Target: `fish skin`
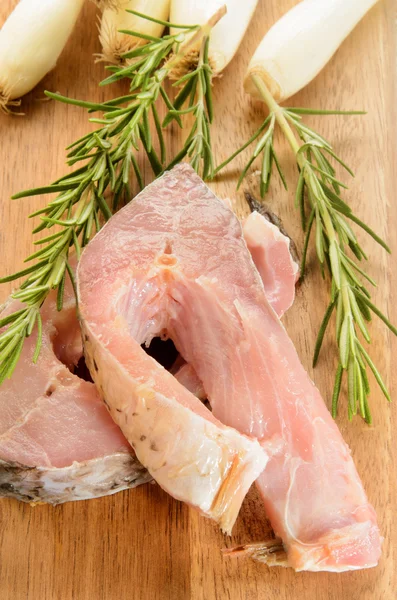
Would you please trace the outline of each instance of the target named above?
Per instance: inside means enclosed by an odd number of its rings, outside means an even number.
[[[295,349],[284,328],[266,299],[264,288],[243,240],[241,226],[231,211],[214,196],[188,165],[182,164],[168,172],[146,189],[129,205],[112,218],[85,250],[78,271],[80,306],[84,329],[89,324],[89,335],[101,336],[101,344],[95,339],[93,348],[88,348],[92,374],[97,351],[108,352],[129,369],[138,356],[128,340],[127,328],[141,343],[165,330],[187,363],[192,365],[203,384],[212,406],[213,415],[246,435],[255,436],[266,448],[269,460],[257,483],[274,531],[283,541],[289,565],[298,570],[343,571],[377,565],[380,553],[381,540],[374,511],[367,499],[348,448],[314,385],[301,365]],[[161,395],[171,385],[165,373],[159,373],[150,390]],[[143,362],[136,366],[136,378],[147,385],[147,365]],[[106,359],[101,357],[100,369],[106,370]]]
[[[54,505],[70,501],[93,499],[109,495],[132,488],[152,480],[145,468],[140,464],[133,452],[115,452],[107,455],[85,461],[74,462],[68,466],[62,467],[33,467],[18,463],[0,460],[0,497],[7,497],[30,503],[46,503]]]
[[[69,371],[82,356],[82,344],[73,291],[69,282],[65,287],[65,298],[64,309],[59,313],[56,308],[56,293],[52,292],[41,309],[43,324],[43,344],[37,364],[31,362],[38,331],[34,331],[24,344],[20,360],[11,379],[5,381],[0,388],[0,497],[10,497],[29,502],[45,502],[56,504],[72,500],[94,498],[114,493],[149,481],[151,477],[137,460],[132,448],[109,416],[93,383],[81,379]],[[6,304],[3,314],[7,314],[19,308],[19,303],[12,300]]]

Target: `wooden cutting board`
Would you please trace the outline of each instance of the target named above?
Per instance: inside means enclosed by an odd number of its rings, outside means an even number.
[[[374,425],[368,428],[360,419],[347,423],[344,396],[338,422],[351,450],[371,501],[377,512],[384,541],[382,558],[377,569],[347,574],[297,574],[288,569],[271,569],[247,560],[223,558],[220,548],[263,538],[269,530],[259,501],[253,489],[245,501],[231,540],[226,540],[215,525],[169,497],[154,484],[105,498],[63,505],[31,507],[12,500],[0,500],[0,599],[5,600],[275,600],[393,600],[397,593],[396,473],[397,381],[395,364],[396,340],[377,319],[371,327],[373,342],[371,350],[395,400],[389,406],[374,384],[371,397]],[[346,196],[356,212],[388,241],[394,253],[391,258],[367,237],[360,236],[370,258],[369,271],[380,284],[373,297],[381,308],[397,324],[397,278],[395,263],[397,255],[396,148],[397,91],[394,84],[396,40],[394,0],[383,0],[370,12],[315,81],[290,101],[292,105],[321,108],[367,109],[367,117],[310,117],[309,122],[327,137],[357,173]],[[31,224],[26,215],[45,204],[45,197],[10,202],[10,195],[24,188],[45,185],[64,173],[64,146],[88,131],[87,116],[82,109],[52,102],[41,102],[44,88],[84,99],[101,100],[124,90],[96,87],[104,73],[102,64],[94,64],[92,55],[100,50],[96,27],[96,8],[89,2],[55,70],[22,103],[26,117],[0,117],[0,267],[3,275],[21,267],[23,259],[32,250]],[[213,138],[218,163],[246,140],[263,118],[263,107],[250,101],[241,88],[247,61],[266,31],[296,0],[260,0],[252,25],[235,59],[214,86],[215,120]],[[327,340],[319,365],[313,373],[311,362],[315,338],[327,301],[328,290],[321,280],[312,251],[306,280],[297,292],[296,303],[283,320],[304,363],[329,406],[336,358],[332,340]],[[302,236],[291,192],[284,192],[275,177],[268,200],[301,249]],[[227,175],[211,186],[219,195],[232,197],[239,215],[247,211],[242,190],[235,193],[236,178],[246,156],[234,162]],[[296,175],[293,164],[282,139],[277,141],[292,191]],[[17,0],[2,0],[0,7],[1,24]],[[182,135],[176,131],[167,140],[172,153],[179,147]],[[0,290],[0,301],[4,300],[12,287],[4,285]],[[257,192],[255,180],[244,187]],[[152,175],[146,170],[147,183]]]

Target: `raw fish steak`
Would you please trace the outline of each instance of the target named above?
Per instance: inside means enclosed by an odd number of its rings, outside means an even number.
[[[381,542],[375,514],[366,496],[349,451],[316,388],[301,365],[293,344],[267,300],[262,283],[244,241],[241,226],[234,214],[217,199],[188,165],[181,164],[155,181],[107,223],[85,250],[78,268],[79,297],[88,366],[112,415],[134,447],[140,460],[166,490],[211,514],[214,505],[236,503],[235,515],[255,471],[260,472],[266,462],[250,438],[236,438],[236,431],[258,438],[269,459],[257,482],[275,533],[282,538],[286,563],[298,570],[344,571],[377,565]],[[210,418],[201,404],[141,350],[140,344],[160,335],[171,338],[183,358],[194,368],[211,402],[214,417],[236,429],[228,430]]]
[[[36,413],[32,411],[27,422],[36,414],[37,418],[43,419],[43,409],[51,411],[42,422],[44,428],[47,417],[52,421],[59,418],[59,423],[54,422],[54,433],[62,431],[64,418],[70,418],[70,411],[74,402],[88,398],[104,419],[98,434],[114,440],[116,429],[113,421],[98,403],[98,397],[92,384],[83,381],[59,365],[59,358],[73,372],[82,355],[82,346],[80,329],[75,312],[75,304],[71,287],[68,283],[65,290],[66,303],[61,313],[56,310],[54,294],[47,300],[41,312],[44,328],[44,346],[45,360],[42,356],[37,364],[33,366],[31,359],[35,338],[28,340],[22,356],[24,367],[17,370],[11,382],[4,383],[0,390],[0,414],[8,413],[7,421],[13,435],[2,435],[7,447],[0,446],[0,496],[8,496],[31,502],[37,501],[54,503],[114,493],[150,480],[150,476],[140,464],[128,443],[123,439],[122,452],[105,453],[98,443],[98,455],[87,461],[76,461],[75,448],[67,446],[67,453],[63,457],[64,467],[43,464],[43,455],[37,458],[37,452],[32,454],[32,445],[24,428],[18,425],[22,414],[25,419],[30,409],[29,401],[24,409],[20,404],[20,394],[34,379],[36,392],[32,393],[31,400],[45,388],[48,395],[54,374],[51,369],[60,370],[71,384],[63,390],[62,403],[69,415],[55,414],[60,409],[58,389],[55,407],[52,402],[41,399],[41,410]],[[274,236],[273,225],[256,212],[246,220],[247,224],[252,219],[262,221],[262,227],[249,228],[250,242],[260,262],[259,266],[269,288],[265,290],[274,300],[276,296],[273,283],[274,278],[280,281],[279,292],[280,296],[294,297],[290,279],[283,279],[283,272],[277,272],[280,264],[273,241]],[[206,394],[192,366],[187,364],[180,355],[170,372],[198,398],[205,399]],[[7,304],[7,311],[12,310],[16,303]],[[291,269],[296,265],[290,255]],[[3,460],[11,454],[13,460]],[[62,434],[59,442],[65,443]],[[80,418],[76,407],[76,418]],[[42,449],[47,450],[45,441]]]
[[[0,388],[0,496],[6,496],[29,502],[46,502],[55,504],[71,500],[87,499],[111,494],[149,481],[151,477],[138,461],[131,447],[109,415],[92,382],[86,381],[71,372],[82,356],[81,332],[77,318],[74,296],[71,286],[67,285],[65,289],[65,303],[62,311],[58,312],[56,306],[56,294],[52,293],[43,306],[41,312],[43,324],[43,344],[37,364],[32,363],[37,331],[26,340],[20,360],[11,379],[4,382]],[[17,301],[10,301],[2,314],[18,309]]]
[[[182,253],[185,243],[169,217],[172,212],[169,184],[180,183],[171,174],[142,191],[137,198],[113,217],[89,244],[83,253],[77,271],[79,306],[87,364],[94,380],[112,416],[136,451],[137,457],[161,487],[177,499],[187,502],[218,523],[224,531],[230,532],[249,487],[266,465],[268,458],[267,449],[256,440],[220,423],[198,398],[141,348],[142,343],[149,344],[154,337],[167,337],[170,315],[179,311],[178,298],[169,293],[174,277],[180,273],[175,244],[179,243]],[[176,219],[180,218],[179,193],[176,187]],[[233,233],[228,241],[229,252],[234,252]],[[193,218],[197,199],[192,195]],[[185,224],[188,229],[190,217],[187,212]],[[185,197],[188,206],[191,198]],[[191,225],[196,226],[195,217]]]

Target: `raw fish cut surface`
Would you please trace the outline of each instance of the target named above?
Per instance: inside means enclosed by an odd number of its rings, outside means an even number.
[[[201,440],[204,432],[199,416],[222,431],[193,401],[191,395],[179,388],[170,374],[158,369],[139,352],[139,345],[160,333],[171,337],[182,356],[194,369],[202,383],[212,407],[212,416],[244,434],[258,438],[269,459],[257,483],[276,534],[282,538],[290,565],[299,570],[346,570],[374,566],[380,556],[380,538],[374,511],[368,502],[349,450],[315,386],[303,368],[293,345],[280,321],[266,299],[264,288],[243,238],[241,226],[234,214],[215,197],[187,164],[176,167],[149,186],[130,204],[111,219],[85,250],[78,271],[80,306],[91,373],[109,404],[112,415],[134,446],[141,460],[169,492],[186,468],[192,477],[195,469],[202,475],[204,463],[210,470],[217,466],[208,462],[213,450],[216,463],[225,452],[229,462],[238,449],[224,438],[220,446],[213,445],[202,464],[195,454],[197,446],[190,451],[191,438]],[[199,497],[185,495],[192,504],[205,506],[208,488],[192,486]],[[180,426],[175,405],[169,406],[174,397],[187,412],[188,428]],[[250,466],[261,459],[253,446],[246,446]],[[148,420],[148,409],[155,412],[155,419]],[[154,436],[158,442],[152,451],[150,441]],[[171,466],[166,460],[170,451],[172,456]],[[181,498],[180,487],[175,495]]]

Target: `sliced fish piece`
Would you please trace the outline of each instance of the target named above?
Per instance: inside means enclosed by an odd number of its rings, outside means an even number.
[[[263,282],[266,296],[268,301],[280,318],[292,305],[295,297],[295,285],[299,276],[299,266],[292,256],[290,246],[290,238],[283,234],[278,227],[258,212],[254,210],[245,220],[243,224],[243,236],[255,264]]]
[[[66,501],[93,498],[114,493],[149,481],[151,477],[138,461],[131,447],[108,413],[93,383],[80,378],[69,370],[74,368],[83,355],[80,326],[77,319],[75,301],[71,286],[67,284],[65,292],[65,305],[61,313],[56,310],[56,294],[52,293],[43,306],[41,312],[43,323],[43,345],[37,364],[31,362],[36,342],[36,331],[26,340],[21,357],[12,378],[4,382],[0,388],[0,496],[6,496],[29,502],[45,502],[56,504]],[[19,308],[17,301],[10,301],[4,310],[3,315]]]
[[[169,294],[169,286],[179,271],[179,259],[172,253],[175,233],[170,217],[170,187],[179,181],[169,174],[145,189],[128,206],[112,217],[84,251],[77,269],[79,304],[87,364],[98,389],[115,421],[135,450],[138,458],[161,487],[177,499],[187,502],[218,522],[224,531],[230,532],[247,491],[267,463],[268,455],[258,442],[220,423],[200,401],[140,347],[157,336],[166,338],[170,313],[177,308],[177,300]],[[181,216],[178,207],[180,192],[175,188],[177,204],[176,220]]]
[[[287,564],[298,570],[344,571],[376,565],[380,554],[381,540],[373,508],[369,504],[349,450],[316,389],[301,364],[293,344],[267,300],[262,283],[244,242],[241,226],[234,214],[216,198],[187,164],[181,164],[157,180],[109,221],[85,250],[78,271],[80,305],[88,362],[93,377],[109,404],[112,415],[136,449],[138,457],[165,489],[197,506],[209,506],[208,497],[215,499],[223,492],[222,503],[230,502],[241,474],[239,465],[235,465],[233,486],[226,476],[240,445],[251,478],[260,459],[252,440],[237,438],[234,430],[222,430],[178,383],[141,351],[139,344],[160,333],[171,338],[184,359],[193,366],[209,397],[213,416],[249,436],[256,436],[270,457],[258,483],[274,531],[283,541]],[[208,475],[216,471],[217,492],[211,497],[208,490]],[[189,493],[179,477],[189,472]],[[222,454],[227,456],[222,478],[219,467]],[[219,439],[204,435],[206,423]],[[198,459],[198,443],[204,460]]]
[[[246,191],[245,196],[252,213],[242,221],[243,236],[255,265],[262,280],[267,300],[280,318],[292,306],[295,296],[295,287],[299,277],[299,260],[295,244],[284,228],[280,218],[265,205],[259,202],[250,194]],[[222,200],[225,205],[232,210],[233,204],[229,197]]]
[[[58,359],[73,372],[82,356],[82,345],[80,328],[76,317],[73,293],[68,283],[65,292],[66,303],[61,313],[56,310],[54,293],[44,305],[41,314],[44,325],[44,348],[45,358],[41,357],[37,365],[32,365],[31,358],[35,342],[34,335],[27,343],[22,356],[24,367],[18,370],[11,382],[4,384],[0,390],[0,412],[7,406],[10,429],[3,439],[3,447],[0,446],[0,495],[12,497],[31,502],[44,502],[57,503],[72,500],[90,498],[116,492],[149,481],[151,477],[137,459],[132,449],[120,432],[123,450],[103,454],[102,441],[98,448],[98,456],[82,461],[76,460],[75,447],[65,443],[66,455],[62,458],[66,466],[52,466],[47,456],[48,452],[47,446],[53,436],[46,431],[41,456],[37,456],[37,435],[35,455],[26,435],[27,429],[36,420],[38,428],[45,428],[48,419],[55,433],[63,427],[63,419],[69,419],[72,405],[81,398],[93,398],[94,407],[98,409],[98,396],[92,385],[67,372],[59,363]],[[260,255],[263,259],[262,272],[266,272],[267,264],[273,273],[281,263],[273,252],[275,246],[269,243],[275,234],[266,226],[250,229],[247,239],[258,257],[257,247],[263,248]],[[206,397],[205,390],[194,369],[179,356],[170,371],[182,385],[203,401]],[[62,403],[59,384],[56,397],[50,402],[43,396],[39,410],[33,410],[32,400],[39,401],[44,387],[48,395],[53,385],[50,373],[53,367],[58,374],[60,368],[72,385],[63,388]],[[97,433],[113,440],[115,430],[114,421],[100,408],[104,420],[101,424],[102,430]],[[21,389],[25,389],[26,373],[30,373],[29,384],[35,384],[26,407],[21,406]],[[288,286],[291,281],[283,279],[282,272],[275,276],[280,281],[279,292],[284,295],[283,282]],[[271,277],[265,277],[265,294],[270,281],[270,294],[274,298],[274,288]],[[9,303],[6,310],[11,310],[17,305]],[[78,419],[78,407],[72,410]],[[61,434],[59,442],[64,445],[64,438]],[[26,419],[21,427],[20,418]],[[81,426],[76,433],[81,434]],[[64,410],[65,414],[55,412]],[[271,254],[266,256],[268,249]]]

